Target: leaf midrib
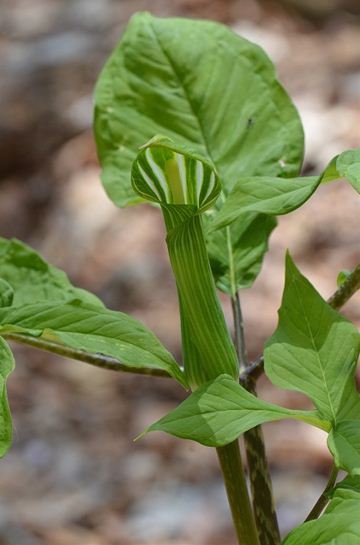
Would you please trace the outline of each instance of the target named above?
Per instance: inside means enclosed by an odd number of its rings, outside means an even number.
[[[192,114],[197,123],[202,140],[202,143],[211,161],[216,167],[220,174],[220,170],[216,162],[214,161],[206,135],[200,118],[197,114],[191,99],[190,94],[179,74],[175,64],[169,54],[164,47],[152,24],[150,26],[156,41],[161,51],[168,62],[177,80],[179,85],[183,92],[183,96],[189,105]],[[233,253],[230,233],[227,229],[226,236],[229,260],[229,264],[233,262]],[[233,296],[236,292],[236,276],[231,281]]]
[[[329,405],[333,418],[334,425],[336,422],[336,415],[331,398],[326,376],[323,366],[322,361],[319,354],[311,328],[302,299],[300,296],[296,280],[293,280],[294,286],[296,291],[297,297],[301,307],[307,329],[308,329],[309,338],[315,354],[315,358],[317,359],[319,366],[323,379],[325,386],[326,392],[328,399]]]
[[[153,22],[150,25],[154,38],[160,49],[162,53],[168,62],[178,82],[181,89],[182,89],[185,100],[188,102],[191,112],[197,123],[202,140],[202,143],[213,164],[215,164],[210,149],[200,118],[197,114],[191,99],[190,94],[188,90],[180,76],[175,64],[170,55],[166,50],[154,28]]]

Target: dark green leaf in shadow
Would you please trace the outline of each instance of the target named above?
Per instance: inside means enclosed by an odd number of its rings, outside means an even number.
[[[207,245],[212,271],[218,288],[232,297],[240,288],[250,288],[260,272],[264,256],[268,249],[268,239],[277,222],[275,218],[262,214],[248,213],[227,228],[207,233]]]

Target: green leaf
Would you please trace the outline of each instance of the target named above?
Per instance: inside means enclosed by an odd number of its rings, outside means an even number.
[[[336,487],[331,501],[325,512],[319,519],[305,523],[292,531],[283,542],[283,545],[358,545],[360,538],[360,495],[357,489],[352,487],[357,487],[360,483],[355,481],[353,477],[352,482],[346,479]]]
[[[320,176],[289,178],[262,176],[245,176],[238,178],[220,211],[213,222],[212,229],[219,229],[229,225],[249,212],[258,212],[271,215],[281,215],[286,214],[298,208],[308,200],[318,187],[320,183],[326,183],[344,177],[348,179],[354,187],[360,192],[360,147],[359,149],[347,151],[332,159],[326,168]]]
[[[44,301],[48,302],[52,300],[67,300],[76,298],[92,305],[103,307],[101,301],[94,295],[84,290],[76,288],[72,285],[64,272],[49,264],[37,253],[27,245],[15,239],[9,240],[0,237],[0,278],[9,284],[13,292],[13,305],[17,306],[30,303]]]
[[[264,355],[265,359],[265,371],[271,381],[279,387],[302,392],[310,397],[324,419],[329,420],[335,424],[341,420],[357,418],[360,410],[359,395],[355,387],[354,374],[360,346],[360,336],[355,327],[327,304],[309,282],[298,270],[288,254],[287,254],[285,287],[279,315],[278,328],[266,344]]]
[[[6,388],[6,382],[9,375],[13,370],[15,365],[13,355],[7,343],[0,337],[0,457],[4,456],[11,445],[12,439],[12,425],[10,409],[8,404]]]
[[[350,275],[351,273],[351,271],[347,270],[344,270],[340,271],[337,277],[337,286],[340,287],[344,284]]]
[[[172,356],[162,345],[155,335],[139,322],[125,314],[87,304],[77,300],[69,302],[60,303],[38,303],[0,309],[0,335],[16,332],[76,349],[84,350],[94,354],[101,354],[113,357],[129,367],[145,367],[164,370],[186,387],[186,381],[181,370]]]
[[[129,181],[130,168],[140,146],[159,132],[186,145],[213,164],[223,183],[226,195],[239,176],[257,176],[262,175],[286,177],[298,175],[303,157],[303,131],[299,116],[289,97],[277,80],[273,64],[259,47],[240,37],[224,26],[214,22],[174,18],[156,18],[147,13],[139,13],[132,18],[121,40],[103,69],[96,88],[94,127],[104,186],[110,197],[117,205],[122,206],[139,202],[139,196],[132,191]],[[225,259],[215,235],[211,245],[212,254],[218,249],[222,256],[215,255],[215,259],[221,261],[223,273],[217,285],[226,292],[230,274],[234,290],[237,286],[250,285],[259,272],[270,232],[270,221],[266,226],[257,224],[259,231],[256,236],[257,248],[248,261],[249,268],[235,266],[231,271],[226,267],[231,262],[240,263],[239,257],[246,257],[251,242],[245,236],[239,237],[234,229],[230,240],[225,240],[229,255]]]
[[[346,178],[352,185],[357,192],[360,193],[360,147],[355,149],[349,150],[342,153],[337,157],[336,164],[337,169],[341,177]]]
[[[268,249],[268,239],[277,222],[275,218],[262,214],[257,215],[251,213],[243,216],[226,229],[218,230],[207,234],[207,245],[212,271],[218,288],[232,297],[240,288],[250,288],[260,271],[265,253]]]
[[[132,18],[120,42],[105,65],[98,80],[95,96],[95,133],[99,155],[103,170],[103,181],[110,198],[121,207],[140,200],[131,190],[129,173],[139,147],[156,134],[160,133],[180,143],[189,145],[201,155],[213,163],[227,189],[242,175],[292,176],[298,173],[303,158],[303,131],[297,112],[287,94],[277,80],[272,63],[259,47],[240,37],[224,26],[214,22],[176,18],[156,18],[147,13],[139,13]]]
[[[337,467],[346,470],[349,474],[360,475],[360,409],[358,415],[358,420],[345,420],[336,425],[329,435],[328,442],[329,449],[334,457],[334,460]]]
[[[317,187],[319,183],[319,177],[280,178],[279,177],[244,177],[238,180],[229,195],[226,201],[217,215],[212,225],[213,230],[219,229],[229,225],[246,214],[253,212],[271,215],[280,215],[289,213],[300,206],[310,197]]]
[[[360,475],[349,475],[337,484],[332,494],[331,495],[332,499],[338,500],[351,499],[360,500]],[[328,512],[332,511],[335,506],[336,506],[336,502],[333,501],[331,505],[327,509]]]
[[[14,296],[14,291],[10,284],[4,280],[0,278],[0,307],[2,307],[11,306]]]
[[[220,375],[216,379],[201,386],[173,411],[149,427],[147,431],[163,431],[182,438],[191,439],[208,446],[217,447],[225,445],[231,442],[248,430],[262,423],[288,418],[301,420],[323,429],[329,429],[329,423],[321,420],[316,412],[292,410],[280,407],[263,401],[251,394],[232,378],[226,375]]]
[[[163,213],[167,231],[167,242],[169,255],[177,286],[180,308],[185,375],[192,389],[224,372],[238,378],[238,362],[235,349],[228,330],[216,292],[208,258],[202,224],[201,213],[215,201],[220,191],[219,181],[211,166],[182,146],[157,138],[142,147],[133,165],[132,172],[132,183],[136,191],[149,200],[160,203]]]

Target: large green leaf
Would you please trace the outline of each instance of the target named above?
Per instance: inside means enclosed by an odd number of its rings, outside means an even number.
[[[225,196],[239,176],[296,176],[300,171],[303,154],[303,130],[297,111],[277,79],[272,63],[259,47],[240,37],[224,26],[214,22],[173,18],[168,19],[152,17],[149,13],[139,13],[132,18],[121,40],[103,69],[96,88],[94,126],[104,185],[111,199],[120,207],[140,201],[130,186],[130,168],[140,146],[159,132],[189,146],[214,165],[223,183]],[[218,235],[211,235],[211,251],[215,260],[221,262],[222,273],[217,285],[227,292],[231,275],[232,292],[238,288],[252,283],[259,272],[270,232],[270,221],[259,220],[254,226],[260,230],[256,235],[256,249],[249,257],[248,250],[254,238],[253,232],[239,235],[240,224],[233,229],[230,237],[225,233],[228,258],[224,255]],[[240,257],[246,257],[240,267]],[[235,264],[230,271],[230,263]]]
[[[285,287],[280,311],[278,328],[266,344],[264,355],[266,373],[272,382],[280,387],[302,392],[310,397],[322,416],[336,424],[339,420],[358,418],[360,408],[359,395],[355,387],[354,374],[360,346],[360,336],[355,327],[327,304],[309,282],[298,270],[288,254],[287,254]]]
[[[4,308],[0,309],[0,334],[13,333],[20,333],[75,349],[83,350],[95,354],[101,354],[115,358],[130,368],[143,367],[164,370],[186,387],[186,383],[183,373],[172,356],[162,345],[153,333],[138,321],[125,314],[98,307],[84,303],[79,300],[69,302],[47,303],[38,303]]]
[[[346,479],[337,485],[330,503],[325,512],[319,519],[305,523],[292,531],[283,542],[283,545],[358,545],[360,541],[360,482],[355,478],[350,479]]]
[[[340,422],[331,432],[328,439],[329,448],[333,455],[337,467],[346,470],[349,474],[360,475],[360,411],[359,409],[358,420],[348,420]]]
[[[218,230],[207,234],[207,245],[212,271],[218,288],[232,296],[241,288],[247,288],[251,286],[258,275],[260,271],[264,255],[268,248],[268,239],[277,222],[275,218],[264,214],[256,214],[250,213],[243,216],[226,229]],[[211,227],[211,221],[207,224]]]
[[[215,218],[211,229],[217,229],[225,227],[241,217],[242,218],[244,214],[256,212],[275,216],[289,213],[303,204],[312,194],[320,183],[320,177],[309,177],[287,178],[261,176],[263,177],[245,177],[241,178],[237,181],[220,211]]]
[[[344,177],[348,179],[354,187],[360,192],[360,149],[347,151],[332,159],[321,175],[309,177],[286,178],[263,176],[244,176],[238,178],[220,211],[216,216],[212,225],[212,230],[222,228],[243,217],[250,212],[259,212],[271,215],[281,215],[289,213],[299,207],[310,198],[320,183],[326,183]]]
[[[13,291],[13,304],[16,306],[35,302],[56,300],[56,301],[72,299],[76,298],[88,303],[99,307],[103,307],[101,301],[91,293],[73,286],[64,272],[49,264],[37,253],[31,248],[25,244],[15,239],[9,240],[0,237],[0,279],[5,280],[9,284]]]
[[[10,411],[7,398],[6,383],[9,374],[13,371],[15,364],[12,353],[7,343],[0,337],[0,457],[5,455],[11,444],[12,440],[12,424]]]
[[[130,169],[138,148],[158,132],[190,146],[214,164],[227,189],[242,175],[292,176],[298,173],[303,157],[303,134],[300,120],[293,104],[277,80],[272,63],[259,47],[240,37],[224,26],[214,22],[173,18],[156,18],[147,13],[139,13],[132,18],[120,42],[107,62],[98,80],[95,97],[95,133],[99,155],[103,169],[103,180],[109,195],[115,203],[121,206],[139,200],[130,188]]]
[[[191,439],[208,446],[217,447],[228,444],[248,430],[258,425],[266,422],[289,418],[301,420],[324,429],[329,429],[329,423],[321,420],[316,412],[292,410],[280,407],[263,401],[251,394],[236,381],[227,375],[220,375],[216,379],[201,386],[173,411],[149,427],[147,431],[163,431],[182,438]]]

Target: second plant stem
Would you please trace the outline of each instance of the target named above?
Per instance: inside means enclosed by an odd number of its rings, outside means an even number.
[[[259,425],[244,434],[244,440],[248,464],[254,514],[261,545],[277,545],[281,542],[280,534],[273,497],[271,478],[270,472],[266,456],[265,447],[262,430]],[[239,294],[236,292],[232,298],[232,306],[234,319],[235,337],[236,345],[239,359],[240,369],[246,369],[248,363],[245,343],[243,321]],[[243,384],[250,392],[256,395],[256,387],[255,382],[250,376]]]

